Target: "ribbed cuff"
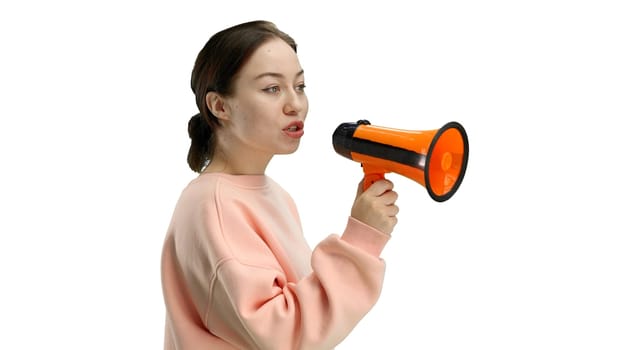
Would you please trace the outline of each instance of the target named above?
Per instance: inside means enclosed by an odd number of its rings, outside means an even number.
[[[375,256],[379,256],[382,251],[389,240],[390,236],[352,217],[349,217],[347,225],[341,238],[343,240],[354,246],[358,247]]]

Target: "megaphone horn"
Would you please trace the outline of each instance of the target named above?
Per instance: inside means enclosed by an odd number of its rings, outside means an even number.
[[[355,123],[343,123],[337,127],[333,134],[333,145],[336,152],[349,159],[361,163],[365,175],[364,180],[364,189],[368,188],[373,182],[384,178],[385,173],[394,172],[411,179],[424,186],[432,199],[439,202],[445,201],[453,196],[463,180],[467,166],[469,149],[467,134],[464,128],[460,123],[453,121],[446,124],[439,129],[419,131],[398,129],[371,125],[368,120],[360,120]]]

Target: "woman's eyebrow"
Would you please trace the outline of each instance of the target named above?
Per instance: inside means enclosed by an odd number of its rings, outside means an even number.
[[[262,73],[255,77],[254,80],[257,80],[262,78],[265,77],[284,78],[285,77],[282,73],[270,72],[264,72],[266,73]],[[296,77],[298,77],[304,74],[304,70],[301,69],[295,76]]]

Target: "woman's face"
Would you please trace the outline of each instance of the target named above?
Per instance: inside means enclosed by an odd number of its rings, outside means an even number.
[[[304,75],[296,53],[287,43],[280,39],[271,39],[257,49],[238,73],[234,82],[232,96],[226,97],[225,102],[228,118],[225,129],[225,142],[228,148],[234,151],[236,156],[248,157],[251,162],[260,159],[269,159],[276,154],[290,154],[298,148],[303,132],[304,123],[308,109],[308,101],[304,91]]]

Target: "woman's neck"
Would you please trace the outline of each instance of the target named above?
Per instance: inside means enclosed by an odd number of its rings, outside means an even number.
[[[271,158],[266,160],[259,159],[259,157],[255,157],[254,159],[248,159],[251,157],[226,157],[214,155],[213,159],[208,162],[207,166],[203,169],[202,173],[224,173],[234,175],[264,175],[268,164]]]

